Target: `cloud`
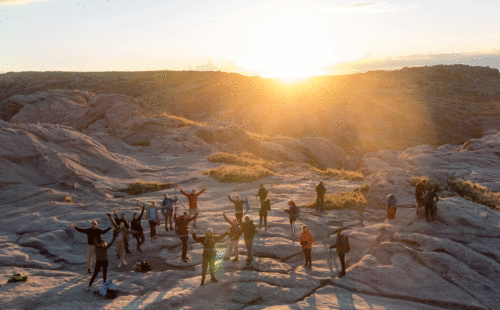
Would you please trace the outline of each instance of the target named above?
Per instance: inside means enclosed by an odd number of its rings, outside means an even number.
[[[363,7],[376,5],[376,3],[363,3],[359,4],[356,4],[344,7],[345,8],[358,8]]]
[[[28,3],[33,2],[49,1],[51,0],[0,0],[0,5],[19,5]]]
[[[360,3],[342,7],[338,6],[332,7],[326,10],[328,12],[343,13],[347,13],[351,12],[354,13],[373,14],[384,13],[403,10],[408,10],[416,8],[419,5],[416,3],[404,5],[394,5],[390,3],[386,2],[381,2],[377,3]]]

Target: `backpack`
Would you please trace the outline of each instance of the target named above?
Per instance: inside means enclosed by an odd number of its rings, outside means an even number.
[[[140,267],[141,265],[141,272],[147,272],[152,270],[150,263],[146,261],[142,261]]]
[[[299,218],[300,216],[300,208],[297,206],[295,206],[296,214],[296,218]]]
[[[116,285],[112,283],[112,280],[108,280],[101,286],[100,293],[101,295],[112,299],[116,297],[118,293],[117,287]]]
[[[350,252],[350,248],[348,236],[346,234],[345,236],[346,246],[345,253],[349,253]]]

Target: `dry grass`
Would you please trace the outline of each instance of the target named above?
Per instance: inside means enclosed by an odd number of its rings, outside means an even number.
[[[239,155],[234,154],[225,152],[220,152],[206,157],[209,161],[214,162],[218,162],[230,164],[240,166],[257,166],[265,169],[269,169],[276,163],[259,158],[254,155],[250,153],[243,153]]]
[[[364,180],[364,178],[363,174],[359,172],[351,171],[340,170],[329,168],[325,170],[322,170],[315,167],[311,167],[311,170],[323,176],[327,177],[331,177],[339,179],[355,181],[359,182]]]
[[[420,181],[425,180],[426,182],[425,190],[427,191],[431,191],[434,188],[436,188],[438,192],[439,190],[439,186],[436,181],[426,176],[422,176],[418,177],[411,177],[409,182],[412,187],[416,187],[416,184]]]
[[[202,172],[207,175],[223,183],[250,183],[269,176],[275,174],[268,169],[261,166],[249,166],[245,167],[233,166],[222,165],[222,166]]]
[[[66,197],[65,198],[65,202],[68,203],[76,203],[76,201],[74,201],[73,202],[72,197],[68,196]]]
[[[133,143],[130,145],[139,146],[149,146],[149,142],[147,141],[138,141],[140,142]]]
[[[324,204],[324,210],[347,209],[351,209],[359,211],[362,211],[368,203],[366,196],[359,189],[358,191],[348,192],[342,192],[333,194],[329,194],[325,195]],[[305,208],[316,208],[316,201],[315,201],[305,206]]]
[[[358,191],[365,195],[369,192],[370,187],[369,184],[364,184],[364,185],[360,187],[355,189],[354,192],[357,192]]]
[[[490,191],[485,187],[480,186],[476,182],[474,185],[472,182],[459,179],[455,179],[447,183],[455,191],[462,197],[473,202],[485,205],[491,208],[496,209],[500,209],[500,193],[494,193]]]
[[[132,183],[125,189],[118,191],[129,193],[127,194],[134,195],[139,195],[144,193],[160,191],[161,190],[170,188],[176,185],[173,183],[155,183],[157,182],[150,183],[139,181],[138,182]]]
[[[290,140],[294,140],[294,138],[286,136],[279,136],[271,137],[267,135],[263,134],[260,134],[252,132],[248,132],[248,135],[251,137],[255,138],[255,139],[267,142],[279,141]]]
[[[168,118],[174,120],[175,120],[179,123],[178,127],[189,126],[196,126],[205,127],[208,125],[205,123],[199,122],[191,120],[181,117],[173,115],[168,114],[164,112],[162,114],[156,115],[152,117],[159,118]]]

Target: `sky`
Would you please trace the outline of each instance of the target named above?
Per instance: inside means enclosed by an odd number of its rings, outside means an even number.
[[[312,75],[333,74],[351,62],[377,63],[396,58],[400,59],[431,58],[449,54],[472,55],[490,55],[490,59],[500,56],[500,0],[466,1],[462,0],[444,1],[427,0],[378,2],[318,0],[297,1],[265,0],[242,1],[236,0],[41,0],[0,0],[0,72],[19,71],[137,71],[160,70],[217,70],[269,77],[291,78]]]

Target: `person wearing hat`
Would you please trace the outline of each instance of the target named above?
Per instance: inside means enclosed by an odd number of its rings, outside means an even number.
[[[254,223],[250,218],[249,216],[245,216],[245,220],[242,224],[242,229],[244,237],[244,241],[247,249],[247,263],[249,266],[253,259],[252,252],[252,248],[254,235],[258,232],[256,227]]]
[[[303,230],[300,236],[299,241],[302,247],[305,259],[306,263],[305,261],[304,267],[311,268],[312,268],[311,252],[312,248],[312,244],[315,242],[313,236],[310,232],[307,226],[308,225],[303,225],[302,228]]]
[[[215,269],[215,263],[216,257],[215,244],[220,241],[224,238],[229,234],[229,229],[223,234],[219,236],[213,236],[213,232],[211,228],[208,228],[204,237],[197,237],[194,231],[192,231],[192,236],[193,240],[202,244],[203,245],[202,275],[201,285],[204,285],[206,273],[208,267],[210,268],[211,282],[218,282],[216,278],[214,273]]]
[[[95,250],[94,239],[97,238],[97,243],[101,244],[101,235],[107,233],[111,228],[111,226],[104,230],[97,228],[97,221],[91,221],[91,228],[83,229],[78,227],[72,223],[71,226],[79,232],[87,234],[87,240],[88,238],[87,247],[87,269],[88,273],[91,273],[91,268],[93,257],[96,253]]]
[[[336,243],[330,246],[329,248],[331,249],[335,247],[340,261],[342,270],[339,274],[339,277],[342,277],[346,275],[345,260],[345,254],[347,250],[347,243],[346,236],[341,233],[341,229],[337,229],[336,232],[337,234]]]
[[[285,212],[289,214],[289,219],[291,230],[291,236],[294,236],[295,234],[294,222],[295,222],[298,217],[298,212],[297,207],[294,201],[292,200],[288,202],[289,208],[284,210]]]
[[[225,214],[225,212],[223,212],[223,216],[226,221],[231,225],[229,235],[228,249],[226,255],[225,260],[229,260],[232,254],[232,253],[234,249],[235,255],[235,259],[234,257],[233,261],[238,261],[238,247],[239,239],[241,235],[241,228],[240,224],[236,218],[231,221],[229,220]]]
[[[198,196],[202,194],[207,188],[208,187],[206,187],[199,192],[197,194],[194,189],[193,189],[191,193],[186,193],[181,189],[180,188],[180,192],[188,198],[189,204],[189,217],[193,217],[194,215],[199,213],[197,202],[198,198]],[[193,227],[196,228],[196,218],[193,222]]]

